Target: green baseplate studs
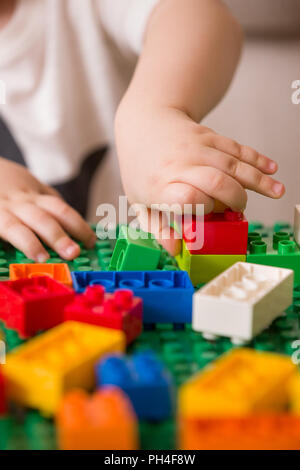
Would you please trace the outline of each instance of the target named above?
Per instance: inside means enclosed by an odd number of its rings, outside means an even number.
[[[300,284],[300,248],[293,239],[293,230],[290,225],[283,223],[276,223],[273,228],[266,228],[257,223],[258,224],[250,224],[250,230],[248,238],[248,247],[247,262],[285,268],[293,269],[295,274],[294,280],[296,285]]]
[[[189,324],[182,328],[167,324],[157,324],[154,329],[144,329],[143,333],[130,347],[128,353],[150,349],[156,352],[173,376],[177,388],[196,372],[215,360],[221,355],[235,346],[226,338],[220,338],[215,341],[206,341],[201,334],[193,331]],[[53,421],[46,419],[35,411],[12,407],[9,414],[0,420],[0,449],[9,450],[17,449],[26,450],[51,450],[56,448],[55,429]],[[300,285],[294,288],[293,305],[286,311],[285,315],[275,321],[271,326],[252,341],[248,346],[259,350],[283,353],[291,356],[296,349],[292,347],[294,341],[300,339]],[[148,450],[171,450],[176,448],[176,420],[174,412],[174,418],[159,423],[141,422],[139,426],[140,434],[141,448]],[[113,247],[109,241],[103,241],[99,240],[94,250],[83,250],[80,257],[69,264],[72,269],[102,269],[107,270]],[[2,269],[6,269],[12,261],[24,262],[24,257],[14,249],[2,246],[0,258],[6,262],[0,263]],[[255,238],[255,242],[273,238],[274,229],[267,229],[261,224],[250,224],[250,231],[258,233]],[[12,350],[22,342],[15,332],[2,327],[8,351]],[[275,231],[291,234],[292,229],[288,224],[278,223]],[[165,253],[165,261],[164,268],[176,269],[176,262]],[[291,240],[280,235],[274,243]],[[51,253],[52,257],[58,258],[55,253]],[[251,242],[254,241],[251,235]]]

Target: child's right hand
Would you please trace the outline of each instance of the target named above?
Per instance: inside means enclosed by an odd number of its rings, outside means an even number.
[[[68,234],[84,243],[88,247],[92,247],[96,239],[94,232],[78,213],[67,204],[54,189],[41,183],[25,168],[0,157],[0,238],[9,242],[24,253],[27,257],[41,263],[47,261],[49,255],[43,246],[40,240],[57,252],[60,257],[70,260],[80,255],[80,246],[71,239]]]

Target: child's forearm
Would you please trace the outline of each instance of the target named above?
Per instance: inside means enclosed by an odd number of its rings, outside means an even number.
[[[150,18],[145,38],[144,49],[131,84],[124,100],[129,99],[131,105],[157,105],[176,108],[185,112],[195,121],[200,121],[218,102],[222,98],[230,83],[239,59],[242,43],[242,32],[240,26],[220,0],[161,0]]]

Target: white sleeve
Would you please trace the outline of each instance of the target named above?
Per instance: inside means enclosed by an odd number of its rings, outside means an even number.
[[[97,7],[100,15],[100,20],[104,28],[108,34],[116,43],[121,49],[129,50],[139,55],[142,49],[144,36],[146,29],[148,20],[155,6],[160,0],[96,0]]]

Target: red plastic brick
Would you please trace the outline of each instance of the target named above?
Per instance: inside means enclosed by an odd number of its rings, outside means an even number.
[[[55,326],[62,322],[64,318],[64,309],[67,304],[73,301],[75,294],[73,290],[54,280],[49,277],[35,277],[13,281],[4,281],[0,283],[0,319],[5,323],[6,327],[17,331],[22,338],[27,338],[33,336],[39,331],[46,330]]]
[[[182,227],[182,233],[187,247],[191,254],[203,254],[238,255],[247,254],[248,230],[248,223],[243,213],[233,211],[227,208],[223,213],[211,213],[204,216],[204,244],[201,249],[193,249],[193,243],[196,238],[196,230],[200,230],[199,225],[203,221],[195,216],[184,216]]]
[[[143,309],[142,299],[133,296],[132,290],[120,290],[116,291],[112,294],[106,294],[103,286],[92,286],[87,288],[83,294],[77,295],[73,303],[69,305],[65,308],[65,321],[71,320],[124,331],[127,339],[127,343],[131,342],[142,333]]]
[[[10,276],[10,280],[15,280],[27,278],[32,278],[36,277],[47,276],[59,282],[60,282],[68,287],[72,287],[72,279],[70,271],[68,266],[66,263],[56,264],[40,264],[10,264],[9,268]]]
[[[6,401],[5,390],[5,386],[4,377],[0,367],[0,416],[6,413]]]

